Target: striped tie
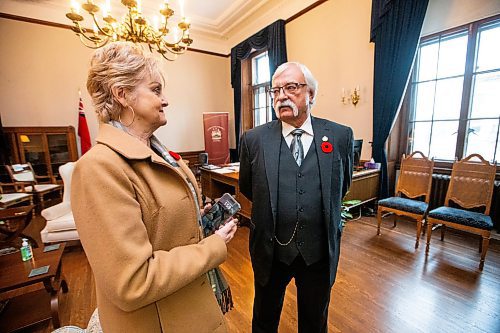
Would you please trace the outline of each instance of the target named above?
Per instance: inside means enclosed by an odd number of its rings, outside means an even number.
[[[304,132],[304,130],[300,129],[296,129],[291,132],[294,137],[293,138],[290,147],[292,153],[298,165],[299,166],[300,166],[304,158],[304,153],[303,146],[301,140],[301,136]]]

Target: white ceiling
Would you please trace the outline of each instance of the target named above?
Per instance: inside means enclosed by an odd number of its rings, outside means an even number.
[[[194,40],[192,48],[224,54],[228,54],[231,48],[249,36],[278,19],[287,19],[303,9],[316,2],[316,0],[170,0],[169,5],[175,12],[173,21],[179,20],[181,16],[180,3],[184,2],[184,12],[191,22],[191,35]],[[64,16],[70,9],[70,0],[0,0],[0,12],[3,13],[46,21],[71,25],[71,21]],[[142,5],[145,16],[149,17],[157,13],[160,5],[164,0],[142,0]],[[111,0],[111,4],[113,16],[119,17],[125,13],[125,7],[117,0]],[[103,4],[106,0],[93,0],[97,4]],[[82,3],[87,0],[75,0]],[[89,21],[89,16],[83,16]],[[84,26],[91,27],[90,23]]]

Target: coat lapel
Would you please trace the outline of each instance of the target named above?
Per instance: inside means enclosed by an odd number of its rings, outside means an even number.
[[[263,146],[265,170],[269,189],[274,226],[276,223],[277,203],[278,177],[279,159],[282,136],[282,131],[281,122],[277,121],[269,124],[269,130],[263,139]]]
[[[332,162],[335,150],[334,140],[332,131],[326,126],[326,122],[315,118],[311,116],[312,125],[314,133],[314,140],[316,147],[320,175],[322,196],[323,200],[323,206],[325,210],[325,215],[330,214],[331,188],[332,166]],[[324,153],[321,147],[323,141],[323,137],[326,137],[328,141],[334,146],[334,151],[330,153]],[[327,218],[330,216],[324,216]]]

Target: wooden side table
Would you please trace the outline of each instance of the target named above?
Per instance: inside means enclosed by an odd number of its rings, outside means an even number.
[[[38,246],[37,242],[31,237],[27,235],[23,234],[23,232],[30,223],[32,218],[32,212],[34,208],[34,205],[30,205],[28,206],[24,206],[4,209],[0,210],[0,245],[13,245],[17,239],[21,238],[25,238],[29,239],[33,247],[37,248]]]
[[[0,293],[14,290],[39,283],[43,283],[44,289],[23,294],[10,299],[0,315],[0,332],[11,332],[25,328],[48,320],[52,320],[54,328],[60,328],[58,296],[61,289],[65,294],[68,290],[67,284],[61,274],[61,259],[65,247],[65,243],[61,243],[59,249],[48,252],[43,252],[43,248],[34,249],[33,254],[33,260],[22,262],[20,253],[16,253],[0,256]],[[40,267],[50,265],[48,273],[29,278],[28,276],[32,269]]]

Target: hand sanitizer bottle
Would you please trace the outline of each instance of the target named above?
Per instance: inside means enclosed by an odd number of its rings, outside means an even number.
[[[27,261],[31,259],[32,259],[33,255],[31,246],[28,242],[28,239],[24,238],[23,239],[22,246],[20,250],[22,258],[23,261]]]

